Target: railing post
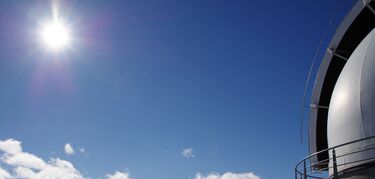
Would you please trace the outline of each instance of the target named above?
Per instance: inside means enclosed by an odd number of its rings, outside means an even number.
[[[337,178],[338,176],[337,167],[337,163],[335,149],[332,149],[332,156],[333,160],[332,158],[333,162],[333,174],[334,178]]]
[[[302,178],[307,179],[307,172],[306,165],[306,161],[305,159],[303,163],[304,167],[304,177]]]

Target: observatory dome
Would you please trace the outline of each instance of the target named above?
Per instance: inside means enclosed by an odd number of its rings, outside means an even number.
[[[329,107],[327,129],[328,147],[332,147],[356,140],[375,135],[375,29],[373,29],[357,47],[348,60],[343,69],[335,85]],[[353,144],[337,149],[336,153],[339,156],[365,146],[367,147],[375,145],[364,141],[365,142]],[[364,158],[375,157],[375,153],[372,149],[372,151],[362,153],[342,159],[337,161],[338,165],[352,161],[357,161]],[[343,165],[339,170],[343,170],[354,166]],[[358,163],[354,165],[359,165]]]

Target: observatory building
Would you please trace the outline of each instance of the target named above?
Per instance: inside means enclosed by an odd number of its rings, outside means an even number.
[[[375,179],[375,28],[375,0],[359,0],[344,19],[341,23],[329,45],[320,65],[315,81],[310,102],[309,139],[309,147],[310,155],[297,164],[295,171],[295,179],[319,178],[350,179]]]

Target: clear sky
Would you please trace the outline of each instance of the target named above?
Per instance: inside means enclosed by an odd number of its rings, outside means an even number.
[[[113,1],[72,0],[59,2],[59,15],[65,19],[71,30],[72,40],[67,48],[58,52],[47,49],[37,40],[38,23],[51,16],[51,1],[5,0],[0,2],[0,141],[0,150],[10,153],[4,147],[7,142],[21,141],[23,150],[47,162],[57,158],[68,161],[85,177],[104,177],[117,171],[136,179],[192,179],[206,176],[213,172],[219,175],[229,172],[240,175],[252,173],[264,179],[294,178],[294,165],[307,154],[307,143],[300,144],[300,111],[303,92],[308,70],[321,37],[327,29],[334,29],[328,24],[338,25],[342,17],[347,13],[354,1],[329,0],[311,1],[245,1],[200,0],[184,1],[161,0]],[[2,160],[0,167],[12,174],[14,165]],[[324,44],[326,46],[333,33],[329,33]]]

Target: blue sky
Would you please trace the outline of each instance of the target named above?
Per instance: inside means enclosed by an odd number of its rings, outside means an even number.
[[[324,32],[333,29],[328,22],[337,25],[350,8],[354,1],[211,1],[149,1],[145,0],[133,1],[61,1],[59,7],[61,15],[71,27],[73,40],[69,48],[61,52],[52,52],[40,45],[36,33],[39,21],[51,15],[51,1],[14,1],[10,0],[0,2],[0,140],[14,139],[21,142],[23,150],[48,161],[50,157],[70,161],[82,175],[97,178],[116,171],[130,173],[130,177],[136,179],[195,178],[197,174],[207,175],[213,172],[220,174],[230,172],[239,174],[252,172],[263,179],[294,177],[294,165],[308,153],[306,143],[300,145],[300,107],[307,73],[316,49]],[[65,153],[64,147],[68,142],[76,152],[70,155]],[[329,33],[324,45],[328,43],[333,33]],[[84,148],[84,152],[79,152],[79,148]],[[0,167],[7,167],[3,162]]]

